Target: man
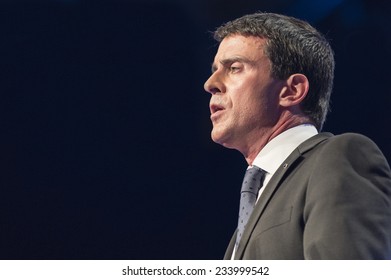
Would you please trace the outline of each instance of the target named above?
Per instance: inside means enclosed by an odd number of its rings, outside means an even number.
[[[346,134],[335,136],[329,133],[320,133],[327,113],[333,80],[334,64],[333,52],[328,42],[320,33],[307,23],[291,17],[268,13],[256,13],[228,22],[214,31],[215,38],[220,44],[212,66],[212,74],[205,84],[205,90],[211,94],[210,109],[213,126],[211,136],[214,142],[241,152],[249,165],[248,170],[257,170],[257,183],[255,187],[260,192],[243,191],[244,197],[254,196],[253,203],[242,206],[238,226],[225,254],[225,259],[391,259],[391,172],[388,163],[376,145],[366,137],[356,134]],[[244,183],[251,180],[246,177]]]

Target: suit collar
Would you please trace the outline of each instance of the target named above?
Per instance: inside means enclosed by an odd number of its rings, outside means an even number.
[[[301,155],[312,149],[316,146],[330,137],[333,136],[331,133],[321,133],[312,137],[301,144],[292,152],[284,162],[277,170],[268,183],[265,189],[257,203],[244,231],[236,253],[234,259],[241,259],[243,255],[244,250],[247,244],[257,222],[264,211],[265,208],[275,192],[285,174],[290,170],[294,162],[301,157]],[[227,249],[226,258],[230,252],[232,256],[233,244],[232,239]]]

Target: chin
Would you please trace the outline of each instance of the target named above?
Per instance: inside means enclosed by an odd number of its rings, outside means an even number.
[[[224,135],[219,134],[212,131],[211,136],[212,141],[223,146],[227,148],[233,148],[229,141],[228,137],[224,137]]]
[[[223,145],[222,142],[222,136],[212,130],[211,134],[211,138],[214,143],[215,141],[215,143]]]

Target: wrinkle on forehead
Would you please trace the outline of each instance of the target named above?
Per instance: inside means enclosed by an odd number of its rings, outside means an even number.
[[[266,56],[265,49],[267,39],[262,38],[253,36],[244,36],[236,34],[224,38],[221,42],[213,63],[211,69],[213,74],[218,68],[220,65],[224,67],[235,62],[240,62],[252,65],[254,65],[262,60],[266,59],[270,62],[269,58]]]
[[[262,38],[252,36],[246,37],[239,35],[235,35],[237,36],[231,35],[233,36],[226,37],[220,44],[216,55],[218,56],[222,53],[230,56],[234,56],[238,53],[237,55],[242,55],[243,51],[250,50],[250,53],[247,53],[247,57],[251,60],[251,56],[261,56],[266,54],[265,49],[267,40]]]

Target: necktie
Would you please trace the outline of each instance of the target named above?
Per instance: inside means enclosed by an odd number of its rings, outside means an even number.
[[[265,171],[261,169],[256,166],[254,166],[248,169],[247,168],[243,181],[241,191],[240,207],[239,211],[238,228],[235,246],[237,248],[238,245],[241,238],[246,225],[252,212],[254,208],[255,203],[257,199],[258,193],[262,185],[265,174]]]

